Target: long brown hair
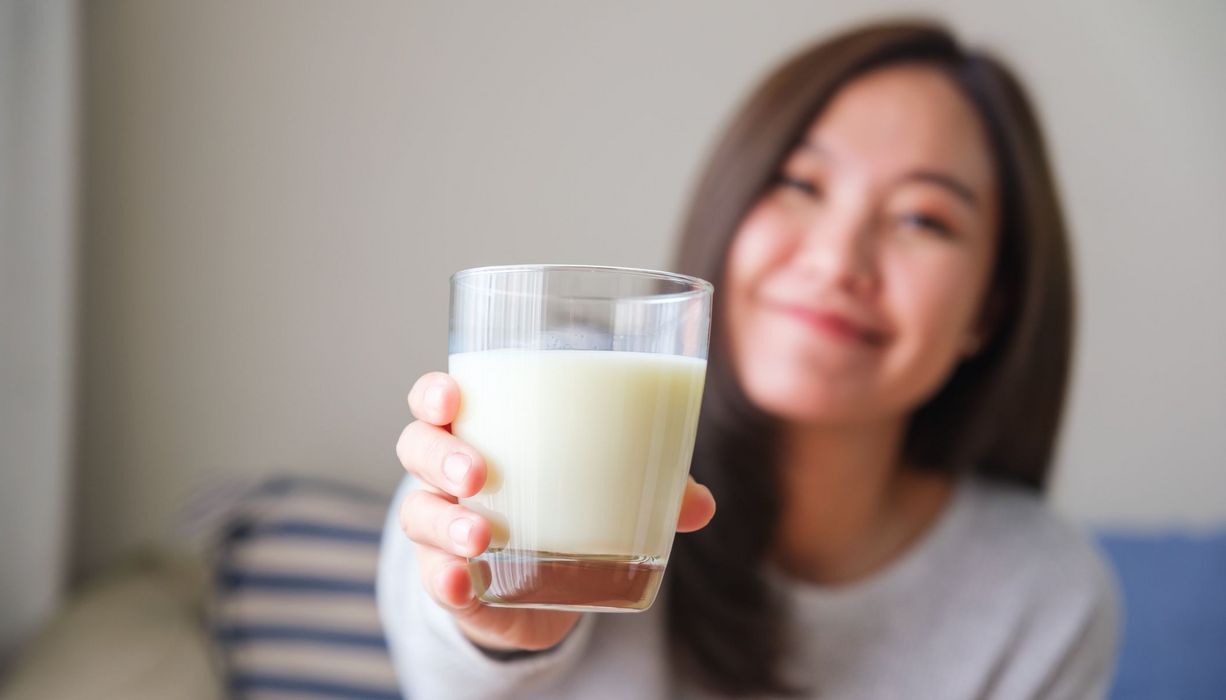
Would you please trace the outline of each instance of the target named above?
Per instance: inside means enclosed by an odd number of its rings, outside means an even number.
[[[973,105],[988,134],[1001,195],[1000,242],[988,296],[995,311],[992,335],[977,355],[959,365],[942,389],[913,414],[902,451],[907,463],[938,471],[973,471],[1040,491],[1044,488],[1057,435],[1070,362],[1073,320],[1072,281],[1065,227],[1037,119],[1018,80],[995,57],[963,48],[945,28],[931,23],[889,23],[868,26],[836,36],[794,56],[766,78],[737,113],[718,142],[694,194],[677,255],[677,270],[718,282],[724,279],[725,258],[732,238],[749,210],[774,182],[781,163],[838,90],[859,75],[887,65],[918,63],[940,69]],[[777,669],[783,638],[781,602],[772,598],[760,570],[774,540],[780,500],[776,478],[775,421],[750,404],[731,369],[717,287],[707,383],[692,468],[693,475],[712,490],[719,505],[718,515],[705,530],[677,538],[669,566],[669,630],[679,666],[713,690],[733,695],[789,692]]]

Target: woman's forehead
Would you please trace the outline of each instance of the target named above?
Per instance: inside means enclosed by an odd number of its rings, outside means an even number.
[[[838,91],[827,107],[810,126],[800,151],[828,161],[832,165],[884,175],[915,169],[942,169],[977,187],[989,188],[993,185],[994,170],[987,136],[974,108],[949,78],[936,68],[925,66],[895,66],[876,70],[857,78]]]

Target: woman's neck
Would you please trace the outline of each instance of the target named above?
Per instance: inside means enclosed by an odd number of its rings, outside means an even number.
[[[913,543],[940,514],[952,489],[951,477],[921,472],[901,465],[901,448],[906,426],[902,419],[835,429],[806,426],[789,426],[784,429],[779,477],[782,509],[776,539],[774,562],[788,575],[811,582],[831,584],[854,581],[886,565]]]

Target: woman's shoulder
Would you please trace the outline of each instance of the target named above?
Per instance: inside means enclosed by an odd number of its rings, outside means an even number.
[[[1117,595],[1115,580],[1105,559],[1087,529],[1054,510],[1040,495],[1015,485],[974,477],[965,484],[966,510],[965,527],[967,536],[975,542],[973,547],[983,570],[992,571],[1027,589],[1027,598],[1034,606],[1079,609],[1086,614],[1114,608]]]
[[[996,681],[1003,696],[1102,697],[1109,681],[1118,636],[1120,599],[1113,573],[1086,529],[1055,511],[1037,494],[1015,486],[974,478],[965,483],[961,495],[961,531],[955,539],[961,550],[963,570],[982,606],[1008,633],[1010,663]]]
[[[969,512],[968,525],[973,526],[977,535],[1017,556],[1062,564],[1077,563],[1085,567],[1093,567],[1102,561],[1086,529],[1052,508],[1042,495],[1021,486],[977,476],[967,478],[963,486]]]

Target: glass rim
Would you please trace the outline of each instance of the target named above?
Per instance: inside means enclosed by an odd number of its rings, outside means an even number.
[[[594,271],[629,275],[639,277],[660,279],[687,287],[684,291],[657,294],[634,298],[676,300],[681,298],[700,297],[705,294],[712,295],[714,291],[714,284],[699,277],[672,272],[652,269],[615,266],[573,264],[511,264],[503,265],[483,266],[463,269],[452,274],[449,281],[454,285],[470,278],[499,273],[567,271]]]

